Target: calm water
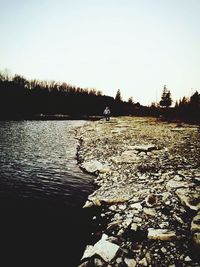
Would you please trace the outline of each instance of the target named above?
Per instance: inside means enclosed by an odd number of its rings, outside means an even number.
[[[3,249],[0,253],[6,257],[0,257],[0,260],[6,262],[0,264],[0,266],[13,266],[13,262],[22,266],[64,266],[68,267],[75,266],[81,254],[85,244],[89,230],[88,216],[81,208],[87,197],[94,189],[92,185],[92,177],[81,172],[77,165],[75,159],[77,143],[74,134],[75,127],[83,125],[84,121],[6,121],[0,123],[0,210],[1,214],[0,223],[1,236],[0,241]]]

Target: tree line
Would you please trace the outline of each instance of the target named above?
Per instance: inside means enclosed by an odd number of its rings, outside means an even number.
[[[172,99],[170,90],[167,89],[166,85],[164,85],[163,91],[159,103],[152,103],[151,107],[150,108],[153,113],[159,116],[163,116],[170,119],[179,119],[183,121],[198,123],[200,123],[200,95],[197,90],[195,93],[194,93],[189,97],[184,97],[175,102],[175,106],[173,108],[169,107],[172,105],[173,101]]]
[[[122,100],[121,93],[118,89],[115,98],[101,94],[102,92],[92,89],[78,87],[65,83],[58,83],[54,81],[50,81],[28,80],[22,76],[17,74],[13,76],[9,75],[4,72],[0,72],[0,118],[4,119],[7,118],[29,118],[44,115],[66,115],[75,118],[91,116],[101,116],[106,106],[107,106],[111,109],[112,115],[127,115],[132,114],[139,103],[134,104],[131,97],[128,102]]]
[[[132,96],[127,101],[123,101],[120,89],[117,90],[115,97],[103,95],[102,92],[92,88],[92,89],[78,87],[65,83],[60,83],[53,81],[28,80],[22,76],[17,74],[13,75],[13,76],[5,72],[0,72],[0,119],[20,119],[41,118],[41,113],[44,117],[49,116],[55,117],[55,115],[68,116],[74,118],[85,118],[93,116],[102,116],[104,110],[107,105],[110,108],[112,116],[128,115],[141,116],[154,116],[158,117],[162,116],[171,120],[178,119],[190,122],[200,122],[200,95],[197,91],[190,97],[184,97],[175,103],[174,107],[171,106],[173,102],[170,91],[165,84],[164,86],[160,101],[149,106],[143,106],[138,103],[134,103]]]

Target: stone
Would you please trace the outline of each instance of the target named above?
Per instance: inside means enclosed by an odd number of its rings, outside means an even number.
[[[134,203],[130,205],[130,208],[140,210],[142,210],[143,206],[142,208],[141,202],[137,202],[139,203]]]
[[[96,254],[100,256],[104,261],[109,262],[115,257],[119,249],[119,246],[106,240],[108,237],[107,235],[103,234],[101,240],[100,240],[95,244],[93,248],[94,254]]]
[[[124,261],[128,267],[135,267],[137,263],[136,260],[132,259],[125,258]]]
[[[85,259],[90,258],[94,255],[94,250],[92,245],[87,245],[83,255],[81,261]]]
[[[125,210],[126,209],[126,205],[125,204],[123,205],[121,204],[117,207],[121,210]]]
[[[168,181],[166,185],[166,189],[168,190],[180,188],[188,188],[188,183],[183,181],[179,181],[172,179]]]
[[[177,189],[176,192],[176,194],[180,200],[182,204],[188,207],[192,210],[198,211],[200,208],[200,198],[199,194],[190,192],[187,191],[189,190]]]
[[[136,155],[132,153],[133,154],[126,154],[119,156],[111,157],[111,160],[114,161],[112,162],[116,164],[125,163],[134,163],[138,161],[139,159],[140,158]]]
[[[193,219],[191,225],[191,231],[195,232],[196,231],[200,232],[200,211]]]
[[[103,170],[103,164],[96,160],[90,160],[92,161],[87,161],[82,163],[81,165],[81,169],[82,168],[89,173],[94,173],[101,170],[102,168]]]
[[[119,246],[110,242],[111,241],[107,241],[108,236],[104,234],[103,233],[102,237],[94,246],[90,245],[87,246],[85,251],[81,260],[82,261],[88,258],[90,258],[96,254],[100,256],[104,261],[109,262],[115,257],[119,249]]]
[[[155,194],[152,194],[148,195],[145,199],[146,204],[149,208],[150,207],[154,206],[157,202],[157,196]]]
[[[117,220],[108,224],[107,229],[110,230],[116,229],[120,227],[122,223],[122,220]]]
[[[123,262],[122,258],[117,258],[116,261],[117,264],[119,264]]]
[[[188,262],[192,261],[190,257],[188,256],[186,256],[184,260],[187,262]]]
[[[148,251],[145,255],[145,257],[149,265],[151,262],[151,256],[149,252]]]
[[[94,261],[94,266],[96,267],[100,267],[104,265],[104,263],[101,259],[97,258],[95,258]]]
[[[143,210],[146,215],[152,216],[156,216],[156,214],[157,214],[155,209],[153,208],[144,208]]]
[[[136,231],[137,231],[138,227],[138,226],[136,223],[132,223],[131,226],[131,230]]]
[[[92,201],[87,200],[83,207],[84,208],[89,208],[93,206],[94,205]]]
[[[142,145],[134,146],[134,150],[138,151],[139,152],[149,152],[156,149],[156,146],[152,144],[147,144],[149,145]]]
[[[193,242],[195,246],[196,247],[197,247],[200,253],[200,233],[194,233],[193,236]]]
[[[89,261],[86,261],[84,262],[77,267],[90,267],[91,265]]]
[[[123,221],[123,225],[125,228],[130,227],[128,226],[132,223],[132,219],[130,218],[128,218]]]
[[[167,251],[167,249],[163,247],[162,246],[161,251],[164,253],[168,252]]]
[[[159,240],[166,241],[173,240],[176,236],[175,232],[173,231],[168,230],[170,229],[159,229],[149,228],[148,231],[148,239],[153,240]]]
[[[148,266],[148,264],[146,258],[144,258],[140,260],[139,263],[140,265],[144,266]]]

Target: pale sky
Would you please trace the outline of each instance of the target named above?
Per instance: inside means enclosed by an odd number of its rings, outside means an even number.
[[[125,101],[132,96],[134,101],[148,106],[154,101],[159,101],[165,83],[170,90],[173,100],[190,95],[197,90],[200,92],[200,0],[0,0],[0,70],[8,69],[15,73],[21,74],[30,79],[54,80],[60,82],[66,82],[73,85],[101,90],[106,95],[115,96],[119,88]]]

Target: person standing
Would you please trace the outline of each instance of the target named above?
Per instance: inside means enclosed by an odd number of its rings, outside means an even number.
[[[104,117],[105,115],[106,121],[109,121],[110,119],[110,113],[111,113],[109,108],[107,107],[106,107],[103,113]]]

